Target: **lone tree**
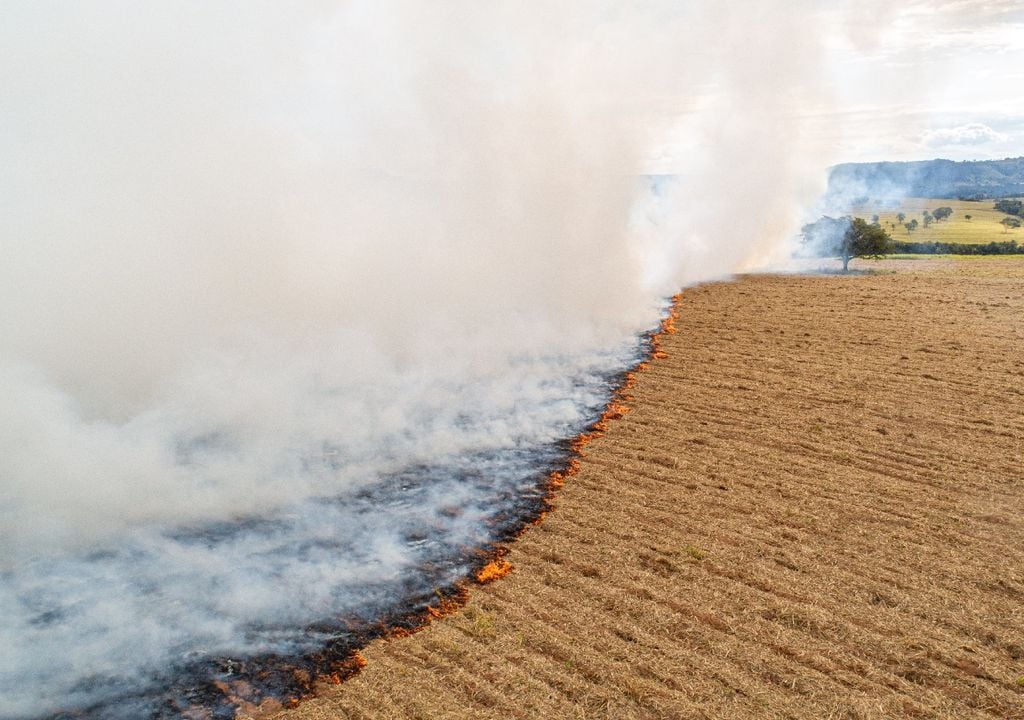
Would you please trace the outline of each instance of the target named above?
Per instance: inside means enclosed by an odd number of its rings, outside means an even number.
[[[804,244],[821,257],[838,257],[843,261],[843,272],[848,272],[848,265],[850,260],[857,257],[867,257],[878,258],[892,251],[893,243],[891,236],[880,225],[870,224],[861,218],[832,218],[827,216],[802,227],[802,235]]]
[[[1008,229],[1016,229],[1022,226],[1021,219],[1016,217],[1008,216],[1003,218],[1000,222],[1004,227],[1004,233],[1006,233]]]
[[[964,216],[967,221],[970,221],[973,216],[970,214],[965,214]]]
[[[897,215],[897,219],[900,224],[903,224],[906,218],[906,214],[903,212],[899,212]]]
[[[932,215],[936,221],[941,221],[951,216],[953,212],[952,208],[947,206],[943,206],[932,211]]]

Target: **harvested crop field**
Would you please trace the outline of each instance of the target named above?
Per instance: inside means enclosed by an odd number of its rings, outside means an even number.
[[[636,378],[630,412],[586,448],[580,470],[557,495],[556,510],[518,540],[507,557],[515,567],[509,576],[472,591],[469,605],[410,637],[376,642],[363,652],[368,664],[359,675],[277,716],[282,720],[367,718],[1024,718],[1024,261],[1014,258],[882,262],[880,274],[845,276],[751,276],[687,290],[681,297],[678,332],[663,339],[667,357],[654,361]]]

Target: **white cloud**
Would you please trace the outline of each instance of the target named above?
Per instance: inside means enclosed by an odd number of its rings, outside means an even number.
[[[984,123],[972,122],[960,126],[930,130],[924,133],[921,137],[922,144],[929,147],[942,147],[952,145],[979,145],[994,142],[1005,142],[1009,136],[994,130]]]

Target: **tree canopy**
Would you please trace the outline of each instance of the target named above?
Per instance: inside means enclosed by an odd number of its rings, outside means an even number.
[[[844,272],[848,270],[849,260],[858,257],[879,257],[892,251],[892,238],[879,224],[871,224],[861,218],[851,218],[847,216],[840,218],[833,218],[826,216],[813,223],[806,225],[801,229],[804,245],[821,257],[837,257],[842,260]]]
[[[1024,216],[1024,201],[1020,200],[1006,199],[995,202],[994,209],[1005,213],[1009,215]]]

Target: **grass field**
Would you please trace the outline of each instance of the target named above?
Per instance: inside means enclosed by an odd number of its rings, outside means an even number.
[[[578,473],[558,492],[555,511],[512,546],[509,577],[472,590],[468,606],[408,638],[375,642],[363,652],[368,663],[358,676],[274,717],[278,720],[616,719],[965,720],[1024,720],[1024,328],[1024,265],[1017,258],[880,260],[876,274],[756,276],[689,289],[681,295],[677,333],[664,338],[662,356],[637,375],[625,415],[585,448]]]
[[[1007,215],[993,209],[995,200],[972,201],[920,198],[905,198],[898,207],[882,208],[876,205],[863,205],[852,208],[849,214],[869,220],[877,213],[883,226],[897,241],[912,242],[941,242],[971,244],[985,244],[993,241],[1000,242],[1014,239],[1024,243],[1024,231],[1017,229],[1006,232],[1000,222]],[[951,207],[954,213],[948,220],[932,223],[927,229],[923,225],[922,214],[924,210],[932,211],[941,206]],[[910,234],[899,225],[897,217],[898,212],[906,213],[906,223],[915,217],[920,226]],[[973,215],[970,221],[965,218],[967,214]]]

